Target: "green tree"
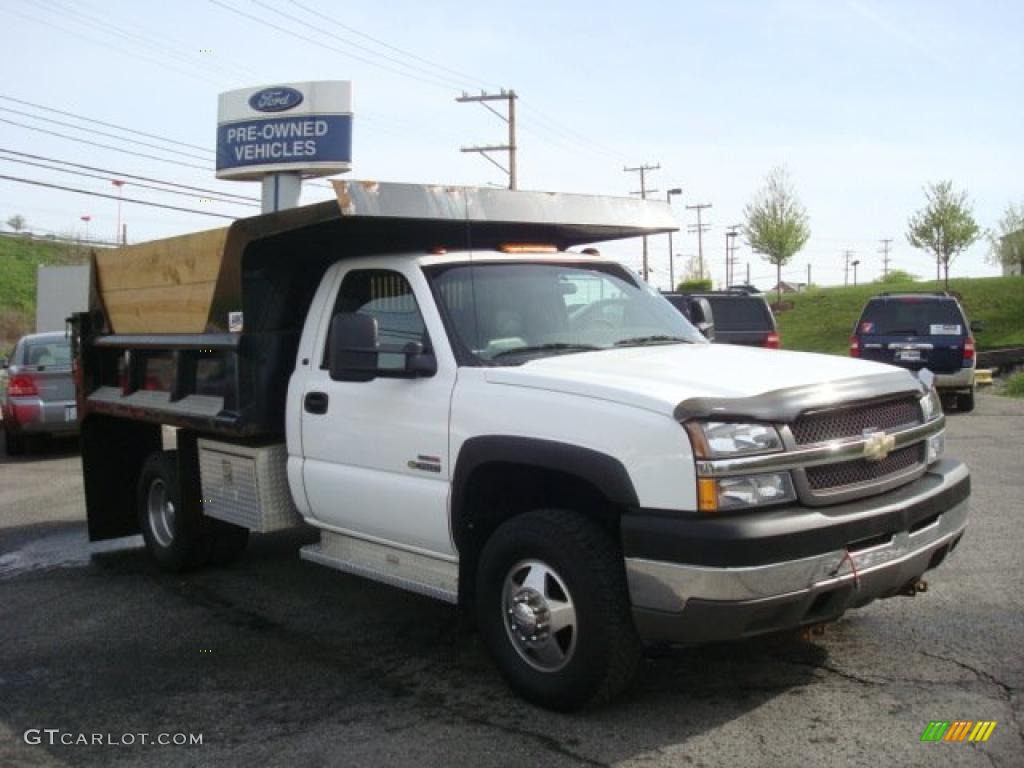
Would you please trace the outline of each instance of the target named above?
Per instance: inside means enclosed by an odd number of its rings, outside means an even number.
[[[753,250],[761,252],[762,258],[777,267],[778,302],[781,302],[781,270],[806,243],[810,235],[809,221],[806,210],[797,197],[785,169],[776,167],[768,175],[764,185],[744,209],[745,222],[743,226],[744,234]]]
[[[918,276],[904,270],[896,269],[892,269],[884,276],[879,278],[874,282],[885,284],[892,284],[914,282],[918,280]]]
[[[1010,267],[1016,266],[1019,274],[1024,275],[1024,203],[1017,207],[1011,204],[1007,208],[995,231],[989,232],[989,238],[991,247],[989,257],[991,263],[1000,264]]]
[[[25,217],[19,214],[16,214],[9,217],[6,222],[8,226],[16,232],[20,232],[26,225]]]
[[[968,200],[966,191],[956,191],[951,181],[943,181],[925,186],[926,205],[909,218],[908,224],[907,239],[912,246],[929,252],[936,257],[937,271],[941,267],[944,271],[946,289],[948,290],[949,264],[957,255],[977,241],[981,235],[981,231],[973,216],[972,207]]]

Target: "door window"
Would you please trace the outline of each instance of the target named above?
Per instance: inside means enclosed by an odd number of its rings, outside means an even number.
[[[401,348],[412,341],[422,343],[425,351],[430,349],[429,338],[412,289],[405,277],[399,273],[388,270],[353,270],[345,275],[331,317],[339,313],[353,313],[371,316],[377,321],[379,343],[382,347]],[[405,365],[402,354],[382,352],[380,356],[380,364],[382,368]],[[330,349],[330,339],[328,338],[321,367],[327,368],[326,350]]]

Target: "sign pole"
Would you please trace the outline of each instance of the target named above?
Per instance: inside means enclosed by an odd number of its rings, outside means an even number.
[[[296,173],[272,173],[262,177],[262,202],[261,213],[267,213],[297,207],[299,202],[302,180],[301,175]]]

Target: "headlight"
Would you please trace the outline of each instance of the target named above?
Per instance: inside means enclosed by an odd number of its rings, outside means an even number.
[[[738,509],[760,507],[795,501],[796,495],[789,472],[777,472],[752,475],[717,478],[699,478],[698,483],[698,505],[701,512],[731,511]]]
[[[942,414],[941,400],[936,390],[933,387],[925,396],[920,399],[920,404],[925,422],[933,420]]]
[[[695,453],[701,458],[729,458],[744,455],[782,451],[784,447],[778,432],[774,426],[764,424],[721,422],[710,421],[706,422],[692,422],[687,425],[694,447]]]

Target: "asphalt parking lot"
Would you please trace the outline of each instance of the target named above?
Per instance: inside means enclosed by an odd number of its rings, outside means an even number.
[[[136,539],[93,548],[86,541],[79,461],[73,446],[55,444],[39,456],[0,459],[0,765],[182,765],[651,766],[937,765],[1024,766],[1024,402],[982,395],[975,413],[949,417],[947,453],[966,459],[974,475],[971,525],[958,551],[930,577],[926,594],[874,603],[808,640],[793,636],[653,653],[631,693],[608,708],[559,716],[527,705],[508,692],[473,638],[456,640],[456,612],[448,606],[302,562],[295,550],[313,537],[306,532],[257,537],[243,561],[230,568],[175,577],[158,572]],[[929,720],[996,720],[990,740],[984,744],[919,742]],[[124,734],[202,734],[197,745],[83,744],[50,745],[42,728],[125,741]]]

